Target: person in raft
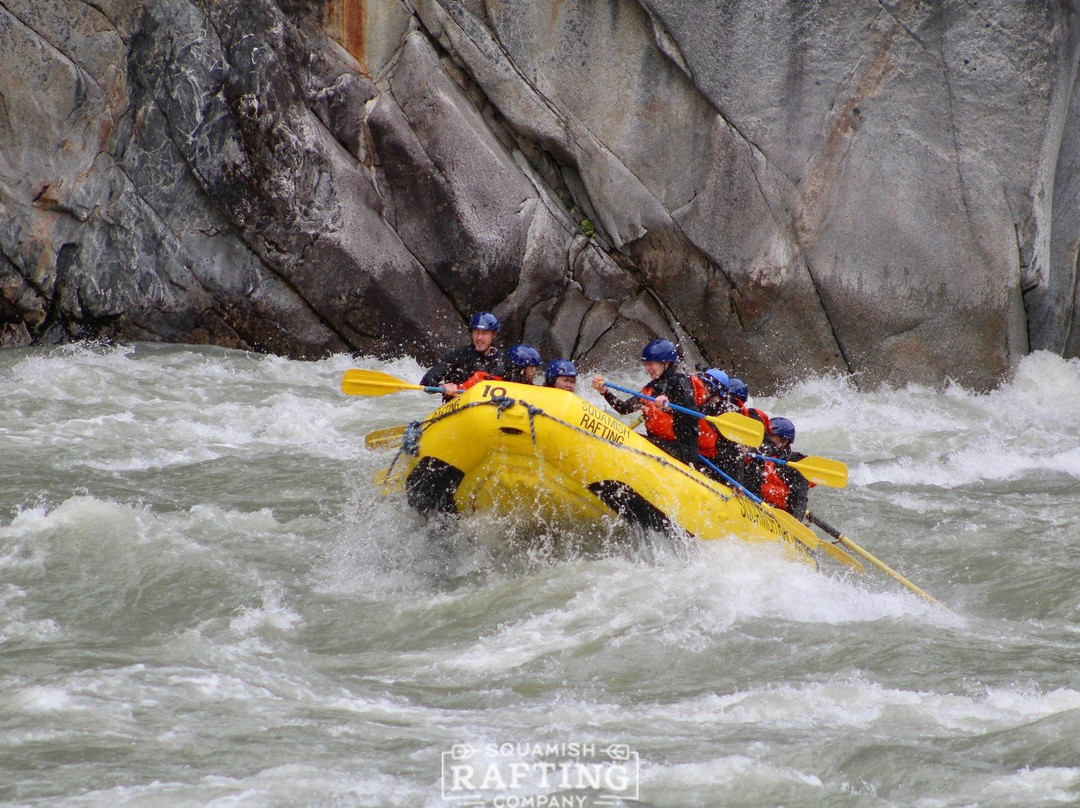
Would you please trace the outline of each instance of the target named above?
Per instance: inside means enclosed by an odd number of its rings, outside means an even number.
[[[541,356],[535,348],[524,344],[517,344],[507,351],[506,373],[505,380],[511,382],[532,385],[542,364]]]
[[[479,312],[472,315],[469,326],[471,344],[460,347],[448,353],[435,365],[426,372],[420,382],[422,386],[442,387],[444,400],[451,398],[481,380],[496,377],[502,379],[506,373],[506,356],[493,345],[500,328],[500,322],[492,312]]]
[[[576,366],[567,359],[556,359],[549,362],[545,369],[545,377],[544,386],[557,388],[571,392],[575,392],[577,371]]]
[[[749,393],[747,384],[740,379],[732,376],[729,380],[727,400],[731,407],[732,411],[738,412],[744,415],[748,415],[748,411]]]
[[[680,461],[691,465],[697,461],[698,441],[698,418],[674,411],[665,406],[669,403],[693,410],[695,404],[692,381],[679,369],[677,349],[673,343],[664,339],[654,339],[644,346],[641,359],[651,380],[642,389],[642,393],[654,397],[655,401],[633,398],[622,401],[606,388],[604,377],[598,374],[592,381],[593,388],[602,395],[607,403],[620,414],[627,414],[641,408],[649,440]]]
[[[804,519],[808,503],[808,491],[812,484],[796,469],[786,464],[757,460],[760,471],[760,497],[769,504],[787,511],[799,519]],[[795,436],[795,426],[788,418],[773,415],[768,421],[768,429],[760,450],[761,454],[787,461],[797,461],[803,459],[805,455],[791,449]]]
[[[744,466],[743,455],[739,445],[721,435],[715,426],[704,419],[699,419],[698,454],[740,482]],[[712,368],[695,374],[690,378],[694,388],[695,408],[706,415],[715,416],[730,412],[737,411],[737,407],[728,401],[729,376],[723,370]],[[707,464],[697,464],[700,470],[707,475],[727,482]]]

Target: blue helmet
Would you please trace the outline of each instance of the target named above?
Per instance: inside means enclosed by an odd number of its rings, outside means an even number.
[[[731,396],[741,402],[746,402],[749,397],[748,387],[745,382],[737,378],[730,378],[728,390]]]
[[[704,381],[711,387],[721,393],[726,392],[730,384],[730,378],[724,371],[714,368],[707,370],[703,376]]]
[[[654,339],[645,345],[642,352],[642,361],[645,362],[655,361],[660,362],[677,362],[678,356],[676,347],[671,341],[663,339]]]
[[[769,431],[770,435],[778,436],[790,442],[795,441],[795,429],[794,425],[789,419],[779,416],[775,416],[770,419],[769,424]]]
[[[514,366],[518,367],[541,366],[542,362],[541,356],[537,350],[529,345],[521,344],[517,344],[508,350],[507,357]]]
[[[560,376],[566,376],[576,378],[577,374],[576,366],[568,360],[564,359],[555,359],[548,362],[545,371],[545,380],[553,380]]]
[[[469,330],[488,330],[496,332],[500,331],[500,323],[497,317],[491,312],[479,312],[472,315],[469,325]]]

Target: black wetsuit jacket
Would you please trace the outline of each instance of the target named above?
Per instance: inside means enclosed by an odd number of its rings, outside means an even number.
[[[688,464],[696,464],[698,453],[698,421],[696,417],[674,412],[673,421],[675,440],[666,440],[650,435],[648,439],[674,457]],[[688,376],[678,370],[676,363],[671,363],[659,378],[648,383],[647,387],[651,388],[649,395],[656,397],[667,395],[669,403],[695,410],[695,405],[692,382]],[[640,408],[642,400],[635,398],[620,401],[610,390],[604,393],[605,401],[620,414],[628,414]]]
[[[420,384],[426,386],[440,386],[446,383],[462,384],[478,371],[483,371],[503,378],[506,373],[506,358],[502,351],[492,346],[484,353],[477,352],[473,345],[469,344],[453,350],[448,353],[435,365],[428,370],[421,379]]]
[[[787,502],[787,510],[799,519],[803,521],[808,505],[808,498],[809,482],[803,474],[790,465],[778,465],[775,472],[789,487]],[[771,455],[782,459],[792,461],[802,460],[807,455],[791,450]]]

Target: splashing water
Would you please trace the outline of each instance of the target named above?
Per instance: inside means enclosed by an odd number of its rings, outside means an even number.
[[[452,749],[486,750],[488,764],[506,743],[531,777],[485,794],[512,806],[551,797],[536,773],[544,755],[533,744],[633,749],[641,803],[651,805],[980,805],[1072,803],[1080,799],[1079,552],[1080,485],[1080,364],[1041,353],[1025,358],[1011,383],[982,396],[956,387],[858,392],[842,379],[816,378],[754,403],[797,423],[799,449],[848,462],[851,486],[811,491],[812,509],[950,607],[939,611],[875,572],[861,577],[823,562],[820,573],[789,561],[773,546],[663,539],[617,523],[532,530],[506,516],[424,521],[398,497],[378,494],[370,479],[393,455],[364,449],[365,433],[423,416],[434,402],[420,393],[363,399],[340,394],[341,374],[355,363],[415,381],[422,371],[413,361],[332,359],[307,363],[221,350],[138,345],[0,352],[0,442],[7,471],[0,479],[0,761],[0,800],[13,803],[456,805],[443,768]],[[605,790],[563,784],[562,797],[600,800]]]

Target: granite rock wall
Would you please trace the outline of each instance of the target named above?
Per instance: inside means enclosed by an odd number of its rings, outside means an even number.
[[[866,0],[722,0],[709,4],[662,0],[150,0],[0,0],[0,345],[15,346],[91,338],[209,343],[309,358],[340,351],[430,358],[464,340],[464,323],[474,309],[492,309],[503,319],[506,344],[521,340],[595,368],[625,363],[653,335],[676,336],[687,358],[733,369],[761,392],[805,373],[851,373],[859,384],[958,381],[977,390],[994,386],[1031,349],[1080,354],[1076,266],[1080,231],[1076,8],[1069,2]]]

